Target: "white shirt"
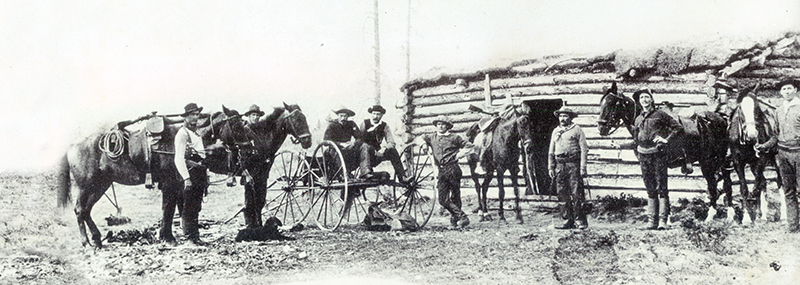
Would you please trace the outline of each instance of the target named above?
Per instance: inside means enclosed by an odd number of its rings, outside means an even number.
[[[186,126],[183,126],[175,135],[174,147],[175,151],[174,163],[179,173],[184,180],[189,178],[189,173],[185,159],[187,148],[193,150],[193,152],[197,153],[203,158],[205,158],[205,149],[203,145],[202,138],[194,131],[189,130]]]

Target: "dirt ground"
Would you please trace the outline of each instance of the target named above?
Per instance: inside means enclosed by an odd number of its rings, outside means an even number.
[[[625,222],[606,214],[590,218],[590,229],[582,231],[556,230],[553,225],[562,222],[554,213],[536,211],[531,203],[523,204],[525,223],[478,222],[478,216],[471,213],[472,225],[462,230],[447,229],[448,217],[436,213],[426,228],[416,232],[373,232],[352,225],[329,233],[310,227],[302,231],[285,233],[296,241],[234,242],[235,237],[243,222],[240,214],[226,224],[242,206],[242,187],[212,186],[203,206],[201,236],[211,245],[197,248],[184,242],[175,247],[152,241],[151,236],[160,218],[160,192],[142,187],[114,186],[123,214],[132,222],[119,226],[107,226],[104,218],[117,211],[105,197],[93,210],[93,217],[104,233],[137,230],[146,234],[132,244],[106,241],[104,249],[82,248],[73,209],[60,210],[56,208],[54,175],[47,173],[4,173],[0,180],[0,284],[286,284],[578,284],[788,284],[800,279],[800,234],[787,235],[781,222],[765,222],[744,226],[718,219],[708,223],[698,221],[693,229],[676,222],[668,231],[642,231],[641,207],[631,209]],[[473,196],[465,196],[465,209],[474,209]]]

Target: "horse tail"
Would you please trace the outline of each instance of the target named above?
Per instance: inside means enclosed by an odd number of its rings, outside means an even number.
[[[66,207],[71,200],[71,188],[70,169],[68,159],[66,153],[62,158],[58,166],[58,188],[57,199],[59,207]]]

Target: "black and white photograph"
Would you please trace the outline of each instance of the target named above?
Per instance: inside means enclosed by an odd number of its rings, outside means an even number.
[[[0,284],[723,284],[795,284],[800,278],[800,2],[789,0],[526,1],[512,0],[216,1],[20,1],[0,0],[0,213]]]

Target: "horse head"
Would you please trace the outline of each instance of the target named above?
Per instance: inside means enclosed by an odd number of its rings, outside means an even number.
[[[285,114],[281,121],[281,126],[285,131],[292,135],[292,141],[296,143],[300,143],[304,149],[308,149],[312,145],[311,136],[305,115],[302,112],[299,106],[296,104],[289,105],[284,102]]]
[[[616,82],[613,82],[610,88],[606,89],[600,101],[600,113],[598,117],[598,129],[601,136],[606,136],[612,133],[622,125],[631,125],[637,113],[638,109],[634,101],[620,93],[618,90]]]
[[[758,86],[742,89],[739,93],[736,99],[736,106],[731,118],[729,128],[731,141],[737,141],[742,144],[754,143],[765,140],[768,135],[766,132],[769,128],[769,123],[766,117],[765,112],[761,110],[756,95]]]

